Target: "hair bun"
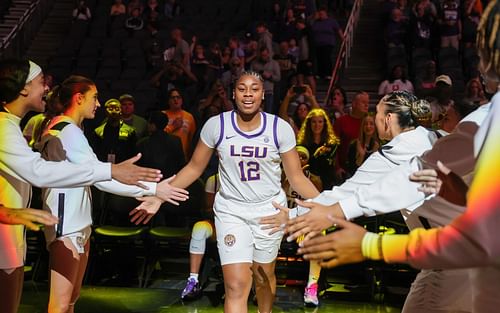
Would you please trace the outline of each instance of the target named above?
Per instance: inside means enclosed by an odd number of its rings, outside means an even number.
[[[420,99],[417,100],[412,102],[410,106],[410,112],[412,116],[412,117],[417,123],[421,125],[430,123],[432,119],[432,114],[431,107],[430,103],[426,100]]]

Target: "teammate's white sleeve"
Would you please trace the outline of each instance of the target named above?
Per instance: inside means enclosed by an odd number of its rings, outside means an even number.
[[[41,157],[39,153],[33,152],[26,142],[18,125],[8,113],[0,113],[0,158],[1,168],[14,173],[31,184],[40,187],[55,187],[66,188],[92,185],[99,181],[111,180],[111,164],[97,161],[92,161],[77,165],[71,163],[66,161],[60,162],[54,162],[46,161]]]
[[[421,205],[425,199],[425,194],[418,191],[419,184],[409,181],[409,176],[414,172],[418,170],[418,163],[416,158],[409,162],[404,163],[395,168],[389,173],[370,185],[361,186],[350,196],[339,201],[342,210],[346,216],[346,220],[361,216],[370,216],[392,212],[402,209],[412,210]]]
[[[64,127],[58,136],[66,152],[66,159],[73,163],[78,164],[98,161],[98,160],[95,154],[89,144],[81,129],[72,123],[71,123]],[[115,180],[110,181],[100,182],[93,184],[98,188],[103,191],[119,195],[133,197],[138,197],[148,195],[154,195],[156,192],[156,183],[146,182],[141,182],[149,188],[148,191],[134,185],[129,185],[123,184]]]

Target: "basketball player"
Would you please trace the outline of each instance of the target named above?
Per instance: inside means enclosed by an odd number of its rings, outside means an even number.
[[[215,198],[214,209],[218,248],[223,270],[225,289],[225,312],[247,312],[247,300],[254,277],[259,311],[263,313],[271,312],[276,289],[275,261],[283,234],[282,230],[271,234],[259,225],[260,219],[277,213],[271,202],[286,204],[286,196],[280,185],[281,173],[280,163],[283,162],[283,168],[293,189],[304,198],[312,198],[319,194],[311,181],[304,176],[296,150],[294,132],[288,123],[274,115],[262,112],[261,107],[264,97],[263,78],[255,72],[243,72],[235,84],[234,97],[236,105],[236,111],[225,112],[208,120],[201,132],[201,138],[188,165],[182,169],[171,183],[174,187],[185,188],[202,174],[214,150],[218,152],[219,162],[220,188]],[[142,205],[135,209],[135,214],[146,217],[155,212],[161,203],[157,198],[146,197]]]

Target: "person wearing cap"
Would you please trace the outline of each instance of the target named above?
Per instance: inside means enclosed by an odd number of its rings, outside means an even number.
[[[147,121],[143,118],[135,114],[135,108],[136,100],[132,95],[128,94],[122,94],[119,99],[121,105],[122,119],[124,123],[134,128],[136,132],[137,140],[141,139],[147,135]]]
[[[137,167],[133,163],[138,160],[139,156],[120,164],[112,164],[95,161],[76,165],[66,161],[58,162],[48,162],[42,159],[39,154],[32,151],[25,140],[19,127],[21,120],[27,112],[32,111],[43,112],[45,106],[43,97],[48,90],[40,66],[28,60],[7,59],[0,62],[0,202],[3,206],[16,209],[29,207],[29,203],[31,192],[31,184],[41,187],[70,187],[89,186],[100,181],[109,181],[112,177],[124,183],[141,185],[140,180],[156,181],[161,177],[158,171]],[[0,290],[0,301],[3,313],[17,313],[20,302],[24,275],[23,269],[26,247],[23,225],[8,225],[0,224]]]
[[[122,118],[121,104],[119,100],[113,98],[106,101],[104,106],[106,114],[106,118],[103,123],[94,130],[92,137],[93,148],[100,161],[107,161],[113,163],[120,162],[135,154],[136,150],[136,138],[137,138],[135,129],[124,122]]]
[[[434,124],[438,123],[445,113],[449,106],[453,104],[452,95],[453,91],[452,86],[453,86],[451,78],[447,75],[438,75],[435,80],[435,88],[432,90],[431,95],[436,101],[431,101],[431,106],[433,113],[432,123]]]

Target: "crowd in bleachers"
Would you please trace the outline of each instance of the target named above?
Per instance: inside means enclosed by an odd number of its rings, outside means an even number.
[[[478,66],[479,58],[474,44],[476,31],[483,8],[484,2],[477,0],[468,0],[464,1],[454,0],[437,1],[423,0],[409,2],[405,0],[388,0],[384,2],[381,22],[384,28],[384,44],[386,48],[386,64],[387,80],[382,83],[379,89],[380,95],[390,90],[408,90],[424,97],[430,96],[437,98],[431,91],[435,86],[436,78],[441,75],[447,75],[454,94],[461,98],[464,94],[466,85],[479,77]]]

